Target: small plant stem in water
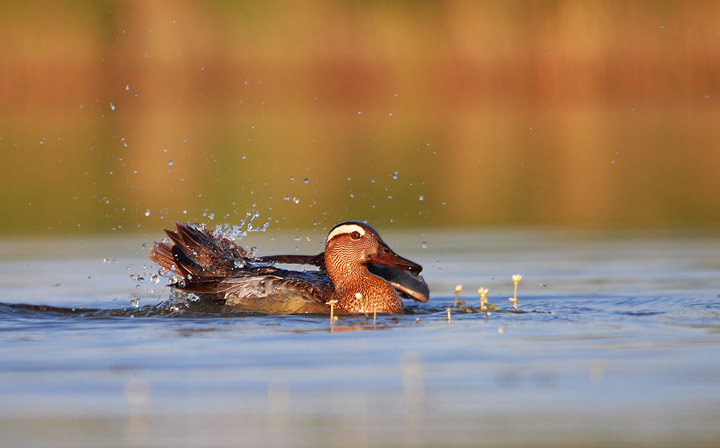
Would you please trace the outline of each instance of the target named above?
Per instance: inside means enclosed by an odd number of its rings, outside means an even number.
[[[337,319],[334,315],[334,305],[339,301],[335,300],[332,300],[326,303],[329,305],[330,305],[330,321],[331,327]]]
[[[369,318],[369,317],[364,305],[363,304],[360,308],[360,312],[364,314],[366,318],[366,323],[368,322]],[[362,304],[363,298],[362,294],[358,291],[355,295],[356,300],[361,304]]]
[[[462,290],[463,289],[463,285],[462,284],[458,284],[455,288],[455,299],[454,303],[453,308],[457,308],[458,298],[459,294]]]
[[[509,299],[513,304],[513,309],[517,311],[517,288],[519,283],[522,278],[521,274],[516,274],[512,276],[512,278],[514,285],[514,297]]]
[[[479,287],[478,292],[480,295],[481,300],[480,301],[480,308],[481,312],[483,312],[487,310],[487,296],[488,292],[489,292],[487,288],[480,288]]]

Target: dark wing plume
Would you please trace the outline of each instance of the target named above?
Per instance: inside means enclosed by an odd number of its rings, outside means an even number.
[[[173,243],[157,242],[149,251],[148,258],[169,271],[178,273],[187,279],[189,275],[196,277],[220,277],[232,275],[238,270],[237,264],[239,260],[243,265],[247,258],[245,250],[228,239],[214,236],[210,231],[205,228],[194,227],[190,225],[175,222],[176,231],[166,230],[164,231]]]

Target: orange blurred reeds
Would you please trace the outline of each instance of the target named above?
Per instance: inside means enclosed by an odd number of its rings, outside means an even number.
[[[713,2],[529,2],[363,3],[349,2],[275,3],[113,2],[102,5],[82,1],[46,4],[6,3],[0,7],[0,36],[6,44],[0,56],[0,144],[9,157],[0,169],[1,203],[12,217],[0,230],[14,232],[66,229],[106,230],[159,224],[159,219],[207,219],[208,212],[230,221],[252,204],[282,226],[326,225],[343,218],[360,218],[406,225],[467,225],[540,224],[585,226],[714,225],[720,217],[720,201],[706,194],[718,190],[718,97],[720,24],[720,4]]]

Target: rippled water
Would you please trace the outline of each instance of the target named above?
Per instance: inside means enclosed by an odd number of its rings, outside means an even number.
[[[0,242],[0,446],[365,446],[564,445],[716,445],[720,437],[720,239],[705,235],[619,235],[538,231],[382,235],[400,253],[422,264],[433,294],[429,303],[409,306],[407,315],[372,318],[343,316],[332,328],[326,316],[223,315],[212,309],[169,301],[170,291],[150,279],[153,269],[143,257],[142,239],[19,241]],[[446,308],[452,305],[457,283],[465,285],[460,298],[473,307],[478,305],[477,287],[490,288],[490,300],[502,309],[489,316],[455,310],[448,322]],[[519,313],[511,312],[512,274],[523,274],[518,293]],[[248,244],[283,252],[262,236],[249,238]],[[18,307],[20,303],[70,308],[61,310]]]

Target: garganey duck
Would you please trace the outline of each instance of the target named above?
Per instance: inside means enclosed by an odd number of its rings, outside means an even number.
[[[215,235],[205,228],[176,222],[176,231],[164,230],[171,241],[156,243],[149,251],[148,257],[163,268],[183,278],[171,286],[238,310],[279,314],[312,313],[328,313],[332,302],[335,312],[356,313],[365,312],[400,313],[404,310],[401,295],[425,303],[429,297],[429,288],[420,275],[421,266],[394,253],[373,228],[362,222],[349,221],[338,224],[328,233],[324,252],[313,256],[299,255],[251,256],[241,247],[226,238]],[[278,264],[316,265],[317,270],[297,271],[279,268]]]

